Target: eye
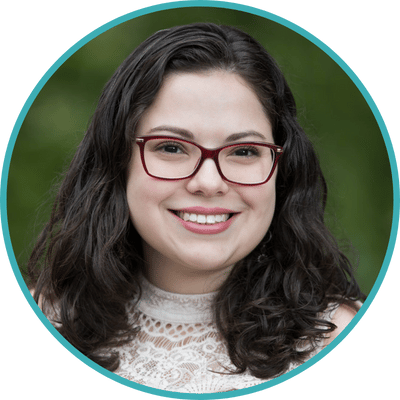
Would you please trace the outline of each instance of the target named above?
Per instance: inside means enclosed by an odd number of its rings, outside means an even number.
[[[240,157],[259,157],[260,153],[259,149],[255,146],[242,146],[240,147],[235,147],[231,153],[230,155]]]
[[[159,144],[155,147],[154,151],[163,153],[176,154],[181,154],[185,152],[184,146],[180,143],[176,142],[172,142],[168,141],[170,142],[164,142]]]

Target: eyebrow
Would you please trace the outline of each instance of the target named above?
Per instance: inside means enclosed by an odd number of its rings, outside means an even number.
[[[164,131],[174,133],[188,140],[194,141],[195,137],[193,133],[186,129],[181,128],[167,125],[162,125],[151,129],[148,133],[160,132]],[[266,141],[267,140],[265,136],[258,132],[253,130],[249,130],[242,132],[234,133],[228,136],[224,141],[226,143],[237,141],[245,138],[253,136],[261,139]]]
[[[187,130],[182,128],[165,125],[163,125],[151,129],[148,133],[151,133],[165,131],[177,134],[189,140],[194,140],[194,134]]]

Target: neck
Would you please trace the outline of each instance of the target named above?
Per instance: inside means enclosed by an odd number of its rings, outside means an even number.
[[[159,288],[168,292],[180,294],[203,294],[217,291],[227,278],[233,266],[216,269],[198,268],[180,264],[164,257],[158,253],[151,251],[144,246],[145,259],[146,263],[145,270],[145,276],[150,283]]]

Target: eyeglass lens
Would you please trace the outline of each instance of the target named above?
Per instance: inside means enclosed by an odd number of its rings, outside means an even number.
[[[144,155],[145,163],[149,173],[155,177],[174,179],[187,177],[193,173],[201,159],[201,150],[193,144],[177,140],[165,139],[151,139],[146,142],[144,149]],[[219,154],[218,160],[222,173],[228,180],[239,183],[250,184],[259,183],[266,180],[273,166],[275,154],[273,150],[265,146],[253,144],[239,144],[227,147],[221,150]]]

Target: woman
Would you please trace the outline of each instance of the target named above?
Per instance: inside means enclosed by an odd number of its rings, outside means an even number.
[[[70,343],[98,364],[128,379],[156,388],[184,392],[219,392],[249,387],[283,374],[310,358],[331,341],[355,315],[358,300],[362,297],[349,262],[323,223],[327,189],[315,152],[297,121],[294,98],[282,74],[271,56],[251,37],[235,28],[205,24],[194,24],[157,32],[138,47],[121,65],[105,87],[88,130],[76,153],[58,193],[49,222],[39,238],[28,264],[35,291],[35,297],[48,317]]]

